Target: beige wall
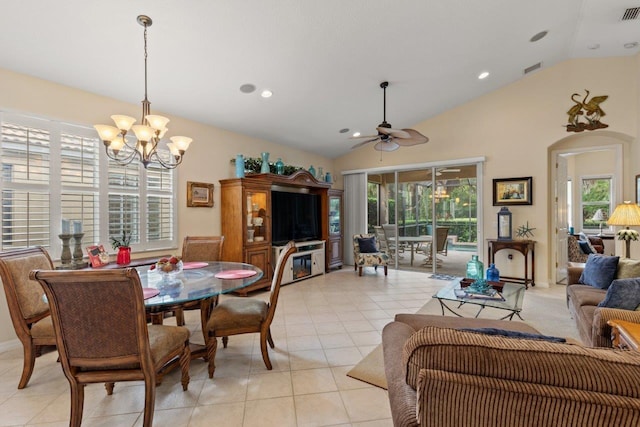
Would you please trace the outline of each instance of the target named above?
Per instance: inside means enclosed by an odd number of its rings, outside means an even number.
[[[495,218],[498,208],[491,205],[492,178],[533,176],[533,206],[512,206],[514,228],[528,221],[531,227],[535,227],[536,253],[536,282],[548,283],[551,275],[549,196],[548,148],[569,135],[566,131],[567,111],[572,105],[570,95],[575,92],[583,94],[585,88],[590,90],[592,95],[608,95],[609,99],[601,105],[606,114],[602,121],[610,125],[607,130],[636,138],[638,134],[638,56],[624,58],[571,60],[537,72],[512,84],[413,126],[431,139],[427,144],[403,148],[391,153],[383,153],[381,162],[379,153],[367,146],[336,159],[336,170],[343,171],[486,156],[483,191],[485,203],[482,211],[485,218],[483,232],[485,238],[493,238],[497,235]],[[632,158],[625,161],[629,166],[624,172],[625,179],[624,198],[633,197],[634,190],[631,185],[631,177],[639,172],[638,151],[633,143],[629,154]],[[487,254],[485,243],[481,255]]]
[[[286,164],[308,168],[311,164],[317,167],[322,166],[325,171],[334,171],[333,160],[321,156],[271,142],[250,137],[177,117],[171,114],[164,114],[171,118],[169,135],[186,135],[195,139],[186,154],[184,162],[178,169],[178,246],[181,246],[184,235],[215,235],[221,232],[221,217],[219,180],[233,177],[235,168],[229,162],[240,152],[247,157],[259,157],[261,152],[267,151],[274,161],[280,156]],[[89,126],[98,123],[109,124],[111,114],[125,114],[138,118],[142,112],[140,104],[130,104],[23,75],[0,69],[0,111],[26,113],[74,124]],[[186,208],[186,181],[214,183],[214,208]],[[0,289],[0,344],[15,337],[4,299],[4,292]],[[152,112],[163,115],[159,105],[152,104]],[[179,247],[162,253],[179,253]]]

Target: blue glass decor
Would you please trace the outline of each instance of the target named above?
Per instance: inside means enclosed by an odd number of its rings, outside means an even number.
[[[314,169],[313,165],[310,165],[310,166],[308,170],[308,171],[315,179],[316,172],[315,167]]]
[[[238,154],[236,157],[235,168],[235,174],[237,178],[241,178],[245,176],[244,170],[245,170],[244,158],[242,154]]]
[[[491,263],[489,268],[487,269],[486,276],[486,280],[492,282],[499,282],[500,279],[499,274],[499,270],[496,268],[494,263]]]
[[[269,153],[267,152],[263,152],[261,153],[262,161],[260,173],[268,173],[270,172],[269,161]]]
[[[484,266],[482,262],[478,259],[478,255],[472,255],[472,259],[467,263],[466,276],[468,278],[478,280],[482,280],[484,275]]]
[[[284,164],[281,159],[279,157],[276,163],[276,173],[280,175],[283,175],[284,173]]]
[[[325,179],[326,182],[328,183],[332,183],[332,176],[330,172],[326,172]]]

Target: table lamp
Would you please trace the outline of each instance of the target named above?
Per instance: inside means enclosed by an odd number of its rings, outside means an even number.
[[[598,236],[602,236],[603,232],[602,234],[603,221],[607,220],[607,216],[606,212],[602,209],[597,209],[597,210],[592,218],[592,220],[600,222],[599,223],[599,231]]]
[[[626,228],[618,231],[617,234],[619,240],[625,240],[626,249],[625,254],[626,259],[630,257],[630,240],[638,240],[639,233],[637,231],[629,229],[629,226],[640,225],[640,207],[634,203],[628,201],[624,201],[623,204],[619,204],[615,209],[613,213],[607,221],[607,225],[622,226],[626,226]]]

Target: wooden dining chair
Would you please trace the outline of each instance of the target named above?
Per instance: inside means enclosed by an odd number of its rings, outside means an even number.
[[[69,382],[71,394],[71,414],[69,426],[81,426],[84,398],[84,388],[86,384],[105,382],[108,395],[112,394],[114,383],[121,381],[144,381],[145,386],[144,427],[152,426],[155,401],[155,389],[162,372],[170,366],[178,362],[182,371],[181,382],[184,391],[188,389],[190,360],[189,337],[190,331],[184,327],[161,325],[147,325],[142,286],[137,271],[132,268],[123,269],[84,271],[54,271],[32,270],[29,278],[38,280],[44,289],[51,309],[51,315],[63,371]]]
[[[29,279],[29,272],[33,269],[53,269],[54,267],[51,259],[45,248],[36,247],[0,252],[0,280],[2,281],[12,323],[16,334],[23,347],[23,368],[21,377],[17,389],[22,389],[27,386],[33,371],[36,357],[40,356],[44,346],[56,346],[56,341],[48,304],[44,301],[44,291],[39,282]]]
[[[270,328],[275,312],[279,295],[284,269],[290,256],[298,250],[292,240],[281,251],[276,263],[270,290],[269,302],[254,298],[236,297],[227,299],[221,302],[213,308],[205,329],[205,336],[207,348],[209,378],[213,378],[215,367],[215,357],[217,349],[217,338],[222,337],[223,347],[227,348],[228,336],[249,333],[260,333],[260,342],[263,361],[268,370],[273,369],[269,358],[267,346],[267,341],[272,349],[274,344],[271,334]]]
[[[224,240],[224,236],[186,236],[183,241],[182,252],[181,258],[183,262],[199,262],[222,261],[222,251]],[[173,311],[176,318],[176,323],[179,327],[185,325],[184,310],[193,310],[200,309],[201,304],[198,300],[190,303],[185,303],[180,307]]]

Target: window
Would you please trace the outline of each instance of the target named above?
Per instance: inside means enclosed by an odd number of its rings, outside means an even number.
[[[596,177],[585,177],[581,179],[581,222],[583,230],[600,230],[601,227],[608,229],[606,223],[612,208],[611,204],[613,191],[613,178],[610,176],[600,176]]]
[[[87,246],[100,243],[110,247],[110,236],[120,236],[124,230],[132,233],[132,245],[137,251],[176,247],[175,171],[162,168],[155,164],[150,164],[147,170],[135,159],[130,165],[122,166],[109,159],[104,152],[103,145],[92,128],[73,125],[15,114],[1,113],[0,118],[0,152],[2,168],[2,179],[0,183],[2,210],[2,230],[1,251],[38,245],[46,247],[54,260],[60,257],[61,243],[59,238],[61,219],[79,220],[83,226],[82,251]]]

